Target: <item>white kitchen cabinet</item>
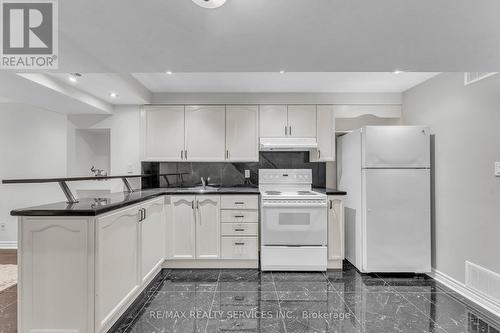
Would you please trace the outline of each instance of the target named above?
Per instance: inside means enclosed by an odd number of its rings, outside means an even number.
[[[142,206],[138,205],[98,218],[96,222],[96,276],[95,280],[96,296],[96,331],[101,331],[110,327],[118,318],[123,308],[136,296],[136,291],[140,288],[139,250],[139,236],[140,210]]]
[[[328,196],[328,258],[329,261],[335,261],[336,263],[341,265],[341,263],[344,258],[344,197],[331,195],[332,196]]]
[[[336,154],[335,151],[335,113],[333,105],[317,105],[317,136],[318,148],[311,151],[310,154],[310,160],[313,162],[322,161],[320,162],[335,161]]]
[[[53,332],[55,328],[64,328],[66,332],[93,332],[94,326],[94,315],[93,311],[94,301],[94,260],[93,225],[86,218],[30,217],[22,217],[19,224],[18,253],[19,257],[18,298],[18,332]]]
[[[316,105],[288,105],[288,136],[295,137],[316,137]]]
[[[216,259],[220,257],[220,196],[214,195],[202,195],[198,196],[190,195],[178,195],[170,197],[169,213],[167,218],[168,224],[167,238],[169,258],[174,259]]]
[[[260,137],[283,137],[287,135],[288,131],[288,126],[287,105],[260,105],[259,117]]]
[[[224,161],[226,153],[225,144],[225,105],[204,105],[196,106],[192,105],[185,107],[185,122],[186,134],[184,158],[189,161]]]
[[[145,107],[141,114],[142,120],[143,146],[143,156],[145,160],[156,161],[179,161],[183,160],[185,147],[184,143],[185,139],[185,120],[184,105],[177,106],[151,106]]]
[[[172,259],[195,259],[195,212],[194,208],[195,202],[195,195],[183,195],[181,196],[172,196],[170,199],[170,208],[167,220],[169,227],[167,233],[167,244],[170,248],[169,254]]]
[[[144,283],[150,279],[160,267],[164,260],[165,248],[165,229],[164,198],[162,197],[143,205],[144,215],[144,219],[140,223],[141,247],[141,282]]]
[[[259,160],[259,145],[259,121],[258,123],[259,114],[258,105],[228,105],[226,108],[226,160],[242,162]]]
[[[196,196],[196,259],[216,259],[220,258],[220,196],[203,195],[201,196]]]

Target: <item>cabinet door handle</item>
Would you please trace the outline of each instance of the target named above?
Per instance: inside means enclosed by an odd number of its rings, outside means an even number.
[[[237,301],[242,301],[246,298],[243,296],[234,296],[234,300]]]
[[[143,219],[143,210],[141,209],[139,209],[139,218],[138,222],[141,222]]]
[[[329,208],[332,209],[333,208],[333,204],[332,200],[329,200]]]
[[[244,218],[244,215],[236,215],[233,217],[238,218]]]
[[[234,245],[237,246],[241,246],[246,244],[243,242],[235,242]]]
[[[191,201],[192,210],[194,210],[194,201],[195,200]]]
[[[184,154],[186,161],[188,158],[188,152],[186,149]]]
[[[234,202],[235,205],[242,205],[245,203],[243,202]]]
[[[285,136],[287,136],[287,126],[285,125],[284,129],[285,127]]]
[[[144,214],[144,220],[148,219],[147,218],[147,209],[145,208],[143,208]]]
[[[289,126],[289,134],[291,137],[292,133],[292,128],[293,127]]]
[[[239,232],[244,231],[246,230],[243,228],[235,228],[234,231],[241,231]]]
[[[200,201],[196,200],[196,209],[199,209],[199,202]]]
[[[321,152],[322,151],[318,150],[318,159],[321,159]]]
[[[183,151],[183,150],[181,150],[181,160],[183,160],[183,154],[184,156]]]

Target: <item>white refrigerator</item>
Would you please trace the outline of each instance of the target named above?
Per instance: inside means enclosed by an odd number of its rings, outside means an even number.
[[[431,271],[431,222],[430,199],[430,129],[424,126],[368,126],[340,137],[337,142],[338,155],[337,164],[337,176],[338,188],[347,192],[345,206],[346,258],[362,272],[415,272],[422,273]]]

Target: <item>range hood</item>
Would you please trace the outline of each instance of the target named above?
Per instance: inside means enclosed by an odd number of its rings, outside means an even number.
[[[260,138],[260,151],[309,151],[318,147],[316,138],[287,137],[276,137],[274,138]]]

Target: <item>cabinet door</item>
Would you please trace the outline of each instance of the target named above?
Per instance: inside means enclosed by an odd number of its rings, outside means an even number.
[[[260,105],[259,117],[260,119],[259,123],[260,137],[282,137],[286,136],[288,132],[287,113],[287,109],[286,105]]]
[[[288,105],[288,127],[289,125],[288,135],[294,137],[316,137],[316,105]]]
[[[259,161],[258,148],[259,139],[258,136],[258,105],[242,105],[240,106],[226,106],[226,160],[231,161],[238,161],[242,162],[247,161]]]
[[[311,161],[335,161],[335,117],[334,110],[333,106],[329,105],[317,105],[317,133],[318,149],[311,151]]]
[[[172,196],[171,198],[169,219],[169,232],[166,233],[169,235],[167,246],[170,246],[170,254],[172,259],[195,259],[195,253],[195,196]]]
[[[196,197],[196,258],[201,259],[215,259],[220,258],[220,197],[218,196],[204,195]]]
[[[343,198],[338,196],[329,196],[328,199],[329,208],[328,213],[328,260],[339,260],[344,259],[344,215]]]
[[[140,284],[139,269],[138,265],[139,259],[139,233],[140,205],[129,208],[98,218],[96,224],[96,292],[97,296],[96,303],[96,325],[98,331],[105,330],[115,321],[123,308],[129,301],[135,297]]]
[[[225,161],[225,105],[210,105],[208,106],[186,106],[186,147],[185,156],[190,161]]]
[[[93,260],[94,256],[93,233],[93,222],[83,217],[79,218],[22,217],[19,223],[19,269],[21,273],[18,280],[18,329],[12,332],[52,332],[56,331],[75,332],[93,332],[94,304],[93,289],[94,283]],[[1,296],[9,296],[4,292]],[[15,292],[10,295],[15,297]]]
[[[165,246],[165,224],[164,201],[163,197],[143,205],[146,218],[140,223],[141,229],[141,275],[142,283],[146,282],[155,272],[158,267],[164,260]]]
[[[180,161],[184,152],[185,129],[184,122],[184,106],[162,106],[160,107],[146,107],[143,112],[142,117],[143,126],[142,128],[144,139],[144,157],[146,160],[165,161]]]

